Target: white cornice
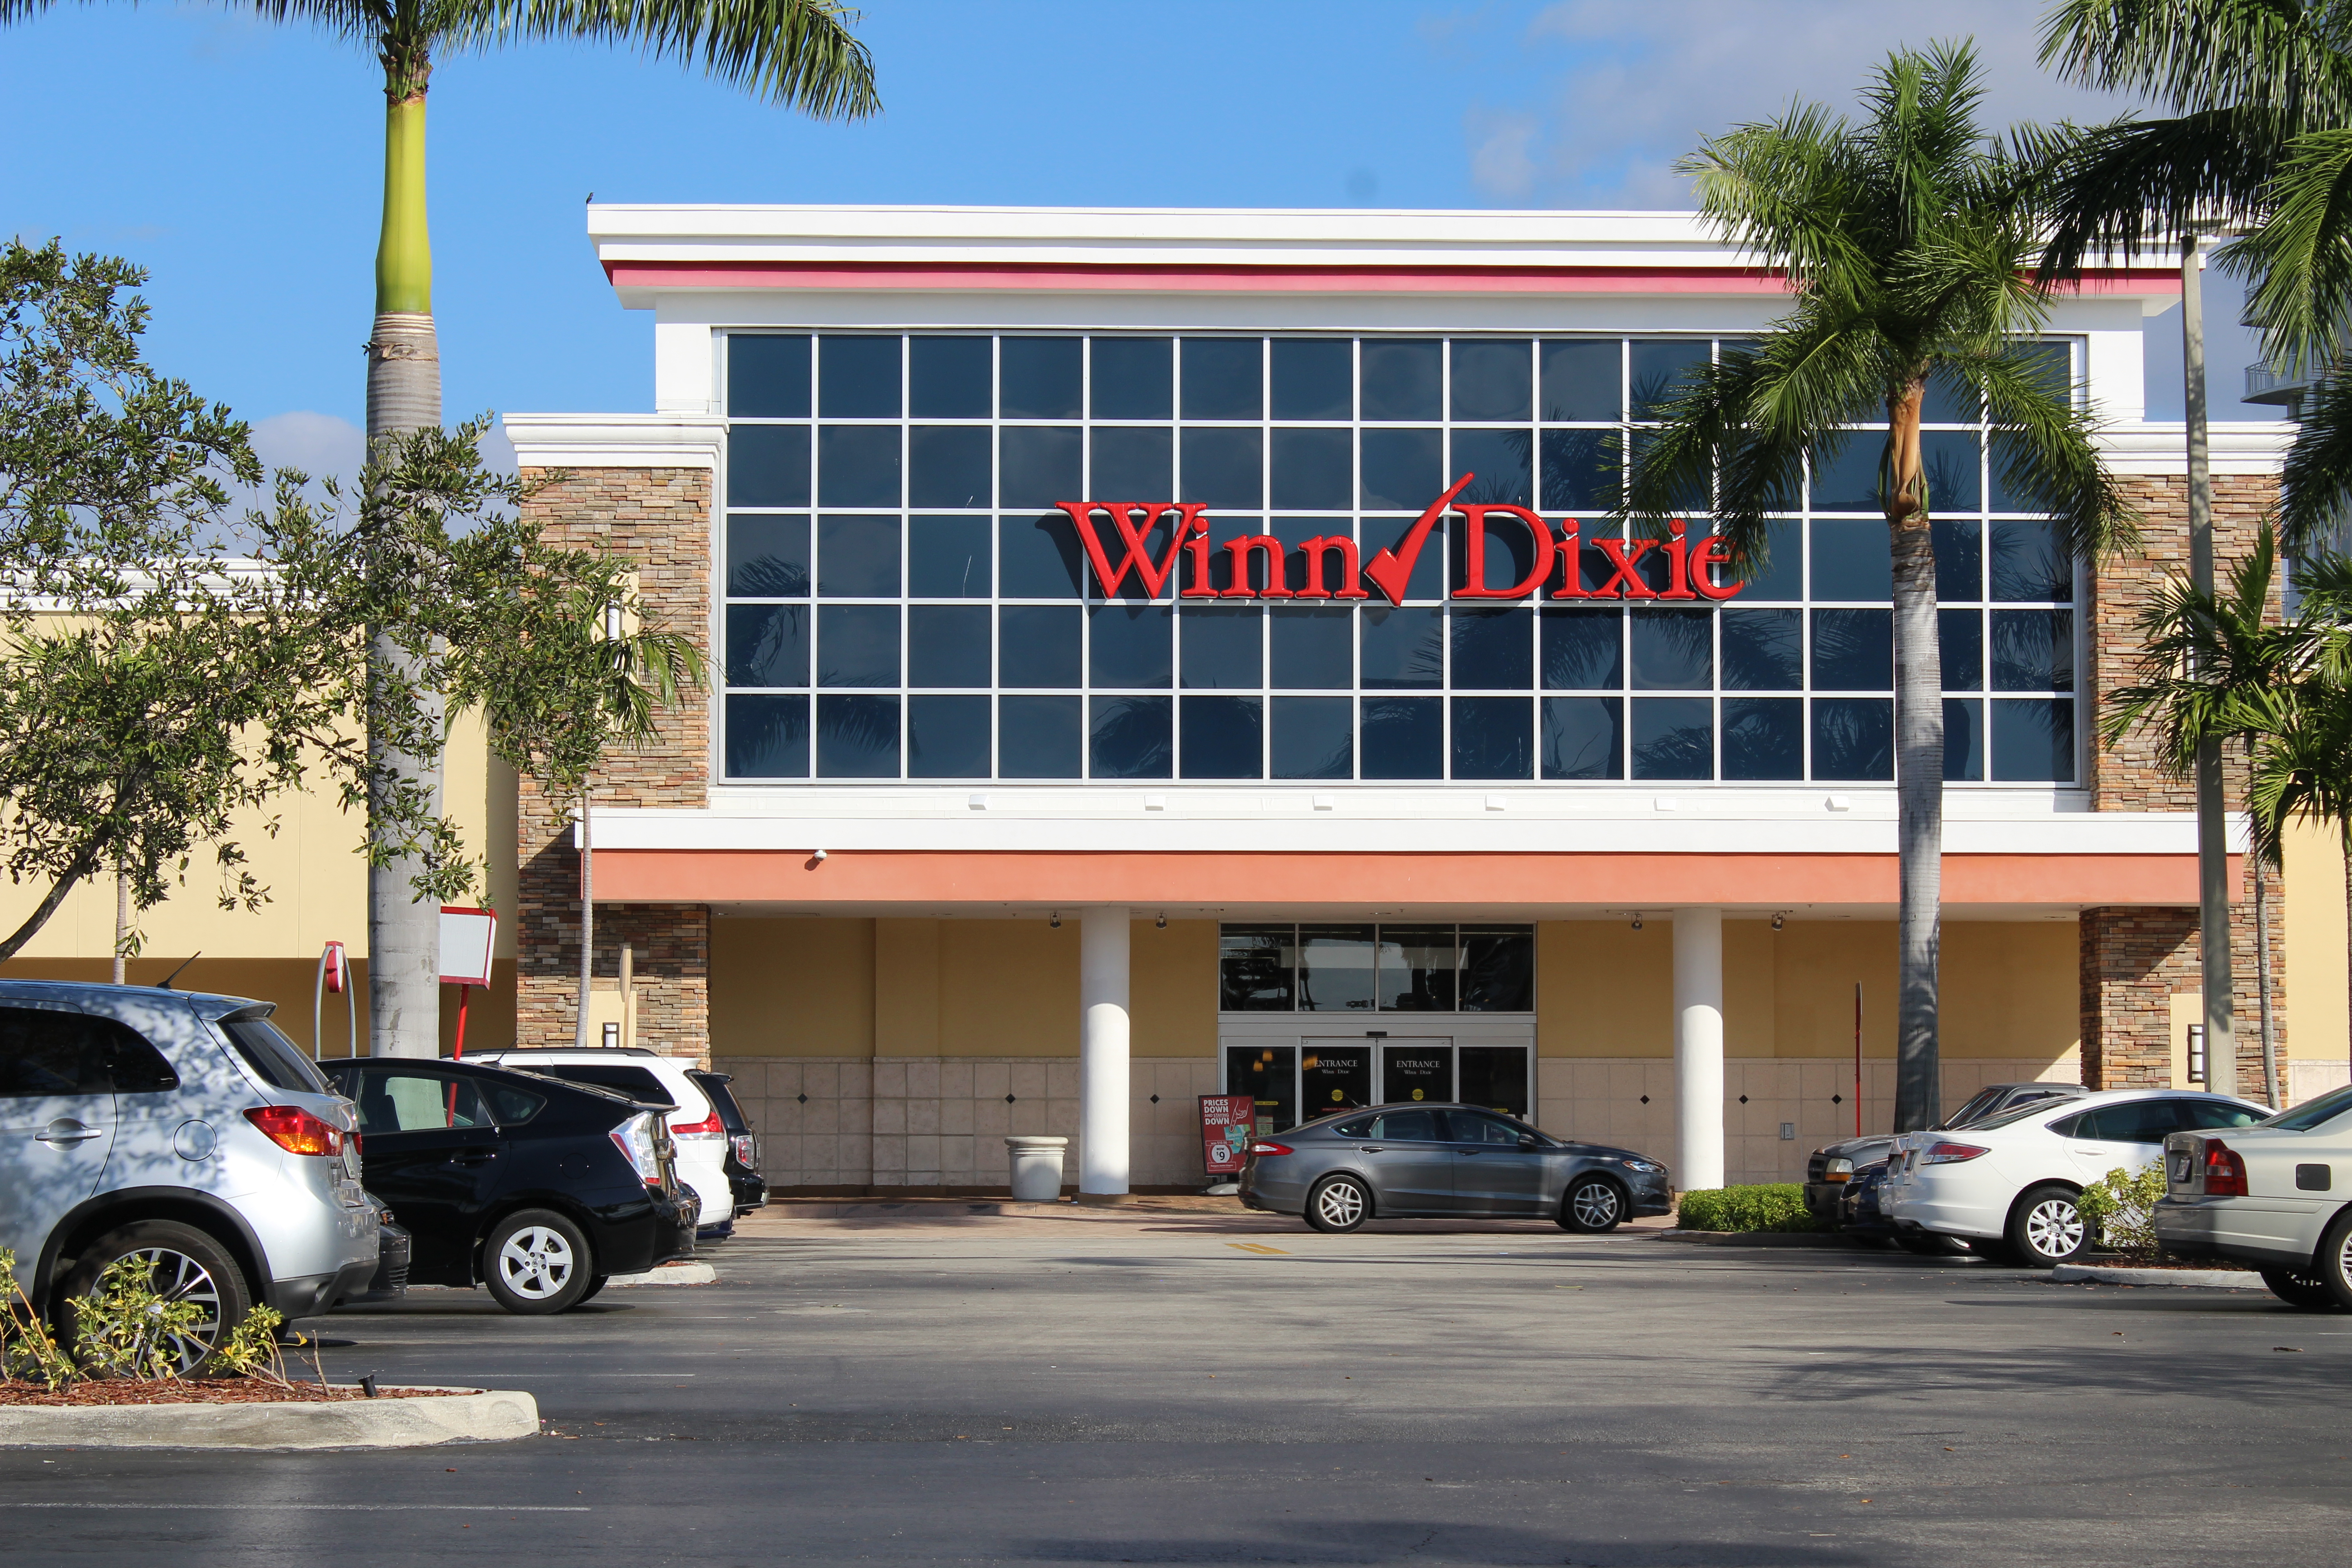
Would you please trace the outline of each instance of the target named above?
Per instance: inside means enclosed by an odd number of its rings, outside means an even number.
[[[2215,475],[2276,475],[2298,426],[2288,421],[2233,421],[2211,423],[2209,435],[2210,468]],[[2137,423],[2100,432],[2096,438],[2100,452],[2111,471],[2144,475],[2186,475],[2186,426],[2179,421]]]
[[[501,422],[514,447],[520,468],[716,468],[724,437],[725,421],[704,414],[665,413],[647,415],[576,414],[509,414]]]

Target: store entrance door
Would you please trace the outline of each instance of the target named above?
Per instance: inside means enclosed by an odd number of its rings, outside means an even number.
[[[1379,1044],[1381,1103],[1442,1102],[1455,1099],[1455,1048],[1451,1038],[1445,1037],[1390,1038]]]

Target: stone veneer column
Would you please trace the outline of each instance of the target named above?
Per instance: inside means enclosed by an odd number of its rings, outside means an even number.
[[[606,549],[634,563],[647,615],[664,626],[692,638],[709,660],[712,475],[704,468],[577,468],[534,496],[524,510],[550,541],[574,547]],[[579,966],[579,860],[569,822],[526,778],[519,786],[517,1045],[567,1046],[572,1042]],[[707,1058],[709,920],[706,906],[599,904],[594,971],[599,979],[616,979],[621,944],[633,946],[640,1043],[667,1054]],[[614,751],[595,783],[597,807],[700,806],[708,803],[711,707],[708,691],[694,691],[657,715],[657,736],[650,745]],[[544,480],[551,470],[525,467],[522,479]]]
[[[2189,553],[2185,477],[2127,474],[2121,485],[2141,515],[2141,545],[2099,565],[2087,595],[2088,668],[2081,672],[2078,729],[2089,737],[2086,783],[2094,811],[2194,812],[2193,782],[2168,776],[2157,763],[2152,732],[2136,728],[2111,750],[2095,740],[2099,706],[2107,692],[2137,680],[2138,620],[2168,579],[2187,574]],[[2200,990],[2198,911],[2193,902],[2183,907],[2086,909],[2080,918],[2084,1081],[2092,1088],[2119,1088],[2169,1081],[2171,994]],[[2233,891],[2231,931],[2238,1072],[2242,1091],[2257,1100],[2262,1078],[2255,939],[2250,890],[2242,877]],[[2274,475],[2216,475],[2213,509],[2217,574],[2221,578],[2253,549],[2261,519],[2277,502]],[[2287,1048],[2283,883],[2276,871],[2266,873],[2273,902],[2274,1038],[2282,1064]],[[2243,756],[2225,756],[2225,795],[2231,811],[2243,807]]]

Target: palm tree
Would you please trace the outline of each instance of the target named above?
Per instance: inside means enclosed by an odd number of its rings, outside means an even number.
[[[577,39],[634,46],[649,54],[699,61],[718,79],[817,117],[859,118],[877,111],[869,53],[850,29],[859,16],[837,0],[762,0],[752,5],[680,0],[257,0],[253,8],[270,21],[310,21],[373,52],[383,65],[386,102],[383,215],[377,255],[375,317],[368,351],[366,423],[370,445],[442,424],[441,395],[426,211],[425,109],[436,58],[538,39]],[[438,1054],[437,909],[415,892],[428,867],[425,853],[382,834],[381,812],[372,810],[369,903],[371,1041],[376,1054],[430,1057]],[[387,628],[370,644],[371,718],[422,698],[436,720],[442,710],[429,659],[415,653]],[[438,803],[439,760],[378,738],[372,724],[371,759],[377,784],[371,801],[421,788]],[[0,0],[0,25],[46,12],[57,0]]]
[[[2168,118],[2121,120],[2073,135],[2056,153],[2045,205],[2052,226],[2044,266],[2069,274],[2095,251],[2127,256],[2170,245],[2178,235],[2243,231],[2245,237],[2219,253],[2218,265],[2250,282],[2248,321],[2263,331],[2265,353],[2277,366],[2315,380],[2282,476],[2279,532],[2290,557],[2312,551],[2352,500],[2352,389],[2337,374],[2352,322],[2352,216],[2339,191],[2352,166],[2352,18],[2342,6],[2279,0],[2062,0],[2045,22],[2041,58],[2064,77],[2090,88],[2150,95],[2174,111]]]
[[[2294,626],[2304,644],[2298,675],[2262,738],[2252,764],[2248,805],[2258,840],[2277,844],[2290,820],[2335,826],[2344,858],[2347,929],[2352,931],[2352,560],[2332,554],[2305,563],[2300,576],[2303,597]],[[2352,986],[2352,952],[2347,952],[2347,986]]]
[[[1834,456],[1862,421],[1885,420],[1879,488],[1893,559],[1901,884],[1896,1130],[1918,1130],[1938,1121],[1937,984],[1944,743],[1929,482],[1919,439],[1926,385],[1936,375],[1972,390],[1987,409],[2005,481],[2045,506],[2075,552],[2095,553],[2132,538],[2135,518],[2094,451],[2088,416],[2025,342],[2045,321],[2047,283],[2036,279],[2035,170],[2019,150],[1992,143],[1976,122],[1979,77],[1972,47],[1949,43],[1892,56],[1861,95],[1867,116],[1856,124],[1811,104],[1710,140],[1680,167],[1695,177],[1703,214],[1718,234],[1786,278],[1797,302],[1752,348],[1727,352],[1665,404],[1663,429],[1644,433],[1634,452],[1621,515],[1652,531],[1716,484],[1716,528],[1739,565],[1752,570],[1766,560],[1770,514],[1797,509],[1808,451]]]
[[[2315,651],[2308,613],[2292,625],[2265,620],[2275,574],[2275,534],[2265,523],[2250,555],[2234,564],[2226,588],[2207,592],[2180,578],[2166,584],[2140,616],[2139,681],[2111,692],[2098,728],[2110,748],[2142,724],[2154,730],[2158,764],[2175,778],[2193,777],[2200,751],[2209,743],[2235,742],[2243,749],[2250,775],[2262,765],[2266,745],[2287,727],[2297,686]],[[2255,814],[2250,860],[2256,934],[2260,1039],[2267,1103],[2278,1105],[2268,873],[2282,863],[2279,817]]]

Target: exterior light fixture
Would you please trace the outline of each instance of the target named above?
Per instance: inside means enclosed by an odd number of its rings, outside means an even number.
[[[1167,920],[1163,910],[1158,916],[1155,922],[1157,929],[1164,930],[1167,925]]]
[[[1770,918],[1770,929],[1775,931],[1780,931],[1784,926],[1784,913],[1776,911]]]
[[[1641,915],[1637,912],[1633,915],[1631,921],[1631,929],[1636,931],[1642,931],[1643,923]]]
[[[1054,910],[1049,919],[1049,928],[1057,929],[1062,925],[1058,912]]]

